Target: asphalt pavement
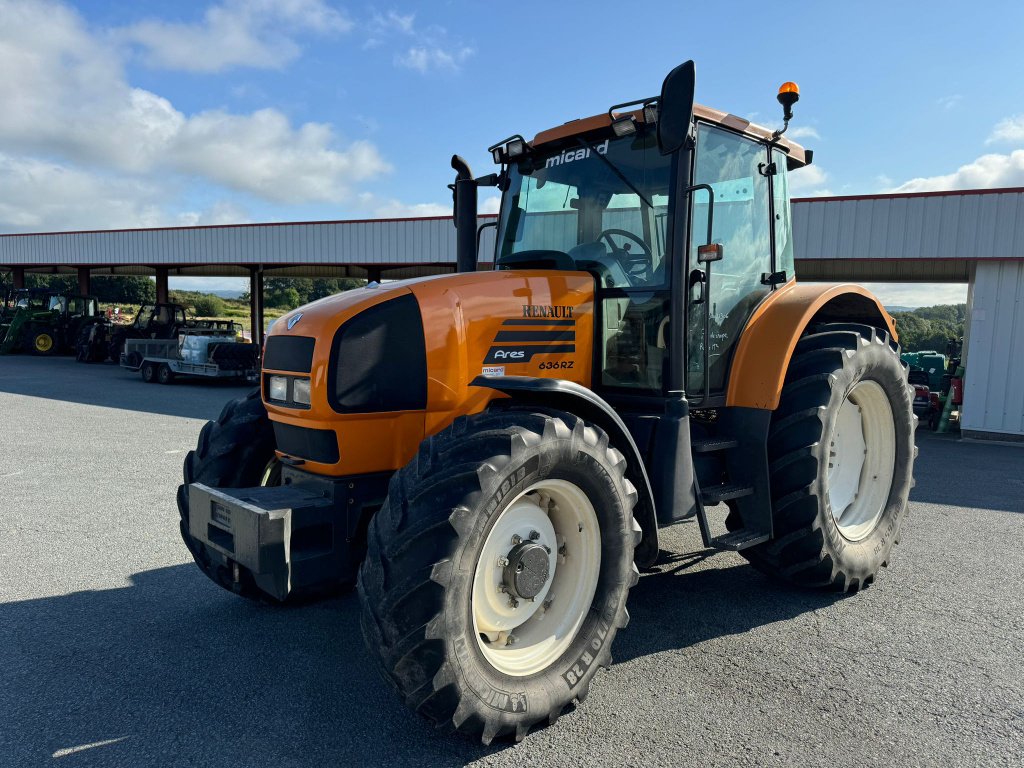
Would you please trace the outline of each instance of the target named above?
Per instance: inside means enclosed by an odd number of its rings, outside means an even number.
[[[870,589],[850,597],[796,591],[762,577],[735,554],[704,551],[694,523],[661,531],[667,562],[642,577],[630,596],[631,623],[615,643],[613,668],[598,675],[586,704],[519,744],[488,747],[437,732],[406,709],[376,674],[361,639],[355,595],[293,609],[253,604],[218,589],[195,568],[178,536],[174,497],[183,459],[205,421],[247,388],[209,383],[150,385],[112,365],[82,365],[67,359],[0,357],[0,765],[194,766],[421,765],[557,766],[810,765],[1024,765],[1024,447],[974,443],[922,433],[909,521],[889,566]]]

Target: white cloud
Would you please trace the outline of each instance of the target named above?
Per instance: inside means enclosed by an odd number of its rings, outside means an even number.
[[[798,126],[786,131],[786,138],[797,139],[801,139],[808,138],[816,140],[822,139],[815,128],[810,126]]]
[[[199,23],[172,22],[150,19],[114,31],[114,38],[141,49],[144,62],[154,67],[194,72],[218,72],[231,67],[280,68],[296,58],[302,50],[295,38],[298,33],[333,34],[348,32],[354,25],[347,17],[321,0],[227,0],[221,4],[209,7]]]
[[[941,108],[947,111],[953,110],[959,103],[962,99],[962,94],[951,94],[939,98],[935,101]]]
[[[351,196],[353,184],[385,173],[390,169],[373,144],[359,141],[342,147],[327,124],[308,123],[294,128],[284,114],[271,108],[244,115],[214,110],[186,116],[160,95],[128,85],[118,54],[93,36],[72,9],[55,3],[0,0],[0,73],[0,144],[6,151],[55,158],[74,164],[135,175],[188,175],[277,202],[341,201]],[[284,0],[282,7],[290,14],[312,5],[306,0]]]
[[[242,207],[230,201],[217,201],[208,208],[201,211],[187,211],[177,215],[177,224],[182,226],[225,225],[250,223],[251,220],[247,211]]]
[[[907,307],[917,307],[965,303],[967,298],[967,285],[959,283],[922,284],[906,283],[864,283],[864,287],[873,293],[888,307],[900,306]]]
[[[479,206],[479,213],[484,214],[497,214],[500,210],[500,206],[501,200],[500,196],[492,195],[481,200]]]
[[[1024,186],[1024,148],[1007,154],[986,154],[948,174],[929,177],[914,178],[889,191],[894,192],[911,192]]]
[[[813,197],[830,196],[834,193],[824,185],[828,179],[828,175],[821,167],[814,165],[809,165],[789,173],[789,190],[791,195],[795,197]]]
[[[366,27],[368,35],[363,45],[364,50],[380,47],[386,39],[403,38],[402,50],[394,55],[394,65],[425,73],[432,71],[458,71],[463,63],[475,53],[472,47],[452,41],[446,28],[435,25],[421,27],[416,24],[415,14],[404,15],[392,10],[385,14],[375,13]]]
[[[457,71],[465,60],[474,54],[473,48],[463,47],[451,51],[438,47],[423,47],[413,46],[403,53],[396,55],[395,61],[398,65],[425,73],[434,70],[442,70]]]
[[[46,161],[13,157],[0,153],[0,229],[7,231],[50,231],[110,228],[130,226],[158,226],[177,223],[164,212],[168,194],[166,190],[145,181],[92,173]]]
[[[994,127],[992,132],[985,143],[1008,142],[1024,143],[1024,114],[1021,114],[1001,119]]]

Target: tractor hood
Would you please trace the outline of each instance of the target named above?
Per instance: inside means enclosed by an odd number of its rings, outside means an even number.
[[[449,424],[456,416],[481,411],[496,394],[493,390],[470,385],[479,375],[516,375],[561,378],[590,387],[593,352],[593,276],[580,272],[506,270],[437,276],[364,287],[313,302],[277,319],[268,333],[263,366],[263,392],[282,453],[303,460],[311,471],[337,475],[394,470],[408,462],[424,437]],[[294,402],[290,383],[284,400],[269,398],[269,378],[310,379],[310,403]]]

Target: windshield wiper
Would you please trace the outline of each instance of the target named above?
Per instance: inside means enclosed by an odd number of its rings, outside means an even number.
[[[588,149],[592,154],[596,156],[607,165],[618,178],[624,183],[650,208],[654,207],[649,199],[635,187],[617,166],[616,166],[604,155],[598,152],[594,146],[580,137],[576,137],[576,142]]]

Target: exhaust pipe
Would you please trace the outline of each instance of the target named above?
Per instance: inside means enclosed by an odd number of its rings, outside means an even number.
[[[467,163],[461,156],[453,155],[451,162],[452,168],[457,171],[456,182],[452,185],[454,201],[454,221],[457,231],[457,244],[456,259],[458,272],[476,272],[477,264],[476,238],[477,228],[477,184]]]

